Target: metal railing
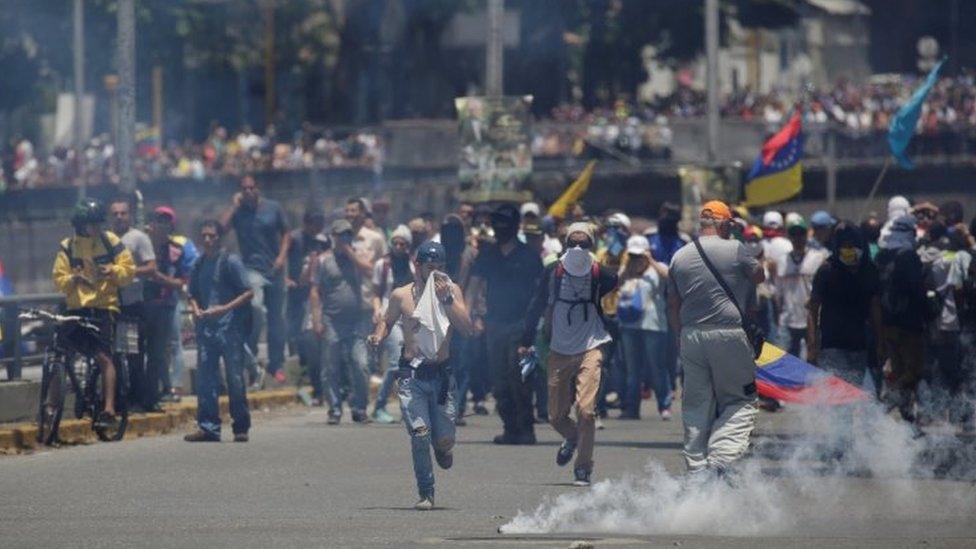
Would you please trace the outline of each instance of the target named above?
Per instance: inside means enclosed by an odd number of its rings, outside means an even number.
[[[0,297],[0,326],[2,326],[2,338],[0,344],[2,355],[0,362],[6,369],[7,381],[20,380],[24,364],[39,362],[43,359],[43,354],[35,354],[25,355],[22,343],[21,322],[18,317],[20,309],[45,305],[61,305],[65,299],[62,294],[52,293],[41,294],[19,295]]]

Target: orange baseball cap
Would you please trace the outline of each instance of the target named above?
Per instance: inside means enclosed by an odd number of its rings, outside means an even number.
[[[722,220],[728,220],[732,218],[732,214],[729,206],[722,202],[717,200],[713,200],[704,204],[700,212],[700,217],[704,218],[708,217],[713,219]]]

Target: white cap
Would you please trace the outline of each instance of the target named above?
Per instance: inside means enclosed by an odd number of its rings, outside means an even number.
[[[647,237],[642,235],[635,235],[628,238],[627,242],[626,251],[628,254],[637,255],[644,255],[650,253],[650,245]]]
[[[803,217],[799,213],[795,212],[788,212],[785,218],[785,225],[788,227],[798,222],[803,222]]]
[[[541,208],[537,203],[533,202],[527,202],[521,205],[520,212],[522,218],[528,214],[532,214],[538,217],[541,215]]]
[[[618,212],[608,216],[607,221],[607,225],[619,225],[629,230],[631,227],[631,220],[626,214]]]
[[[782,228],[784,223],[783,216],[779,212],[775,211],[769,211],[764,214],[762,221],[762,226],[772,228]]]
[[[406,225],[400,224],[396,228],[392,233],[390,237],[391,244],[394,238],[400,238],[405,240],[408,246],[412,245],[412,234],[410,230]]]

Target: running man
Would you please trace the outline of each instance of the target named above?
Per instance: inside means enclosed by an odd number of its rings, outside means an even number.
[[[416,510],[431,510],[434,505],[434,478],[430,450],[432,436],[436,461],[442,469],[449,469],[453,463],[452,449],[455,443],[456,385],[450,366],[450,340],[455,330],[466,336],[472,335],[474,330],[460,289],[445,273],[446,253],[441,243],[427,242],[418,249],[415,261],[417,277],[416,281],[396,289],[392,292],[383,322],[377,323],[373,334],[368,337],[369,344],[374,347],[379,346],[397,322],[401,323],[403,335],[403,349],[399,364],[399,386],[398,393],[402,414],[411,438],[413,464],[420,499],[415,505]],[[432,273],[436,297],[449,322],[445,337],[432,360],[423,357],[420,349],[419,334],[425,329],[414,315],[424,295],[426,284]]]

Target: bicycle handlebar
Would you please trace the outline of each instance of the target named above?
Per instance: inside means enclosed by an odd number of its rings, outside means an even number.
[[[99,327],[91,322],[90,319],[79,316],[67,316],[54,314],[40,309],[26,309],[17,316],[21,320],[37,320],[61,325],[62,324],[74,323],[83,328],[96,332],[100,332]]]

